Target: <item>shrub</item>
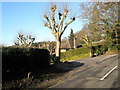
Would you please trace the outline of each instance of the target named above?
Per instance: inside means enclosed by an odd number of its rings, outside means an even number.
[[[93,52],[94,56],[102,55],[106,52],[108,51],[108,47],[105,45],[96,45],[98,46],[93,46]]]
[[[2,67],[3,73],[10,72],[14,72],[12,73],[25,70],[29,70],[35,67],[47,67],[49,64],[50,57],[49,52],[48,50],[44,49],[28,48],[11,47],[10,47],[3,47],[2,50],[2,63],[3,69]]]
[[[112,46],[109,46],[108,51],[119,51],[120,48],[116,45]]]
[[[89,48],[87,47],[82,47],[80,48],[69,50],[66,52],[61,53],[61,60],[69,60],[78,59],[82,58],[89,57]]]

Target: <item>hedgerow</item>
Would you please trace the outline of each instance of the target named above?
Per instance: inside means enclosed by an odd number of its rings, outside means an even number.
[[[66,52],[61,53],[61,61],[70,60],[74,60],[82,58],[89,57],[89,48],[87,47],[82,47],[80,48],[69,50]]]
[[[45,49],[29,48],[21,47],[23,48],[17,47],[3,47],[2,50],[2,67],[3,73],[7,73],[8,72],[12,73],[12,72],[14,73],[20,71],[29,70],[35,67],[45,67],[49,66],[50,58],[49,51]]]

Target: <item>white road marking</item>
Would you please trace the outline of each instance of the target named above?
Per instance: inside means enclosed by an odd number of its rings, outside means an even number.
[[[100,80],[104,80],[109,74],[117,68],[117,67],[116,65],[113,69],[108,72],[105,76],[100,79]]]

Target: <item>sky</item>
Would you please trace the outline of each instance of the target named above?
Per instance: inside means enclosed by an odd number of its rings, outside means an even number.
[[[2,2],[0,5],[0,7],[2,3],[2,41],[0,38],[0,43],[3,42],[1,43],[8,46],[13,45],[14,45],[14,41],[15,41],[18,34],[18,33],[22,33],[26,35],[33,35],[31,36],[35,37],[35,42],[46,41],[55,41],[55,39],[50,30],[46,27],[45,27],[43,22],[44,20],[43,15],[46,14],[49,10],[50,3],[48,2]],[[78,17],[74,22],[70,24],[64,33],[63,32],[62,38],[67,37],[70,33],[70,32],[71,27],[74,31],[74,33],[81,30],[83,26],[82,23],[82,22]],[[69,12],[68,16],[66,20],[67,23],[71,17],[76,15],[77,17],[79,14],[80,2],[68,2],[68,7],[70,11]],[[63,9],[62,8],[63,3],[62,5],[60,2],[58,2],[56,3],[59,9]],[[0,11],[1,13],[1,9]],[[1,33],[1,29],[0,31]]]

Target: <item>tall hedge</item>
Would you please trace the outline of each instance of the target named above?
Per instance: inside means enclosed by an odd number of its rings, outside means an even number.
[[[28,48],[11,47],[10,47],[3,47],[2,50],[2,67],[3,73],[7,72],[11,72],[22,71],[26,69],[27,70],[29,70],[35,67],[45,67],[49,66],[50,57],[49,52],[48,50],[44,49]]]

